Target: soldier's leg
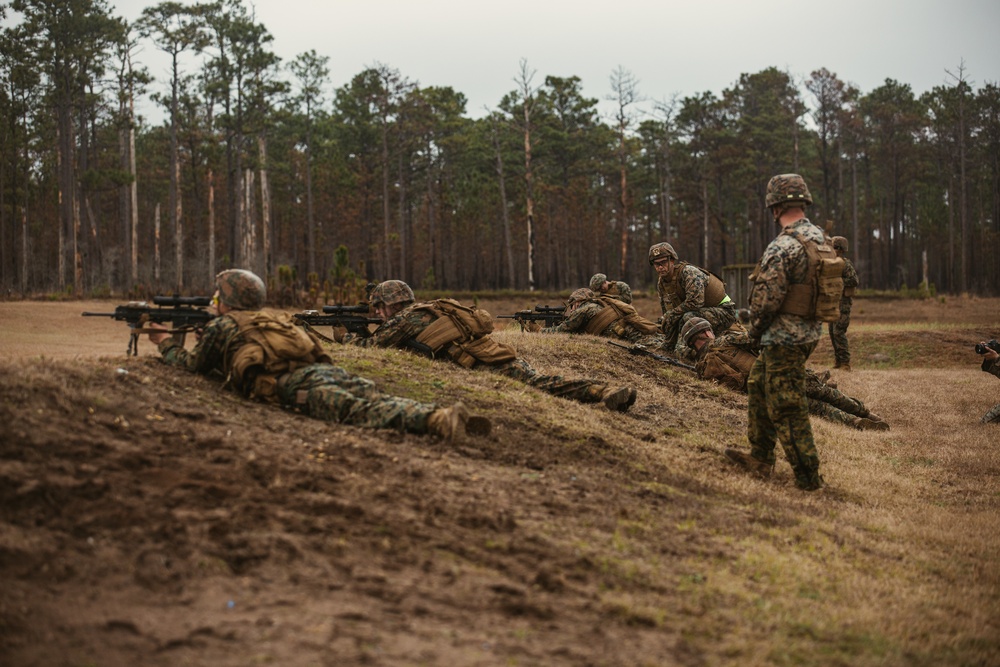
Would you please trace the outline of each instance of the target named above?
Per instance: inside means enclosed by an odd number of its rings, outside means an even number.
[[[315,418],[370,428],[391,428],[416,433],[427,433],[427,418],[438,406],[381,393],[371,381],[351,373],[339,367],[323,364],[316,364],[293,372],[282,387],[282,402],[298,409]]]
[[[809,399],[823,402],[849,414],[861,417],[868,417],[870,412],[863,402],[858,399],[848,396],[842,392],[821,382],[815,374],[807,370],[806,394]]]
[[[981,423],[1000,423],[1000,404],[997,404],[986,413],[981,419]]]
[[[748,440],[750,444],[752,457],[773,466],[775,462],[775,456],[774,451],[777,440],[777,431],[771,419],[767,406],[767,383],[765,379],[768,373],[767,362],[762,354],[752,367],[747,380],[748,406]]]
[[[730,302],[724,305],[712,307],[707,307],[700,309],[696,315],[709,321],[713,328],[713,330],[717,336],[730,327],[738,320],[738,310],[734,302]]]
[[[548,375],[540,374],[521,357],[503,364],[486,366],[492,371],[522,382],[558,397],[574,400],[584,403],[604,402],[609,408],[625,412],[635,401],[636,395],[635,390],[627,387],[611,388],[607,385],[591,379],[568,379],[558,375]],[[624,390],[626,395],[612,397],[616,390],[620,392]]]
[[[805,363],[816,344],[791,346],[770,346],[763,349],[760,357],[765,360],[767,368],[765,377],[768,411],[786,455],[795,473],[797,486],[809,490],[818,489],[822,483],[819,474],[819,462],[809,418],[809,406],[805,391]]]
[[[847,335],[847,331],[850,321],[850,306],[845,307],[842,303],[840,319],[836,322],[829,323],[829,332],[835,355],[835,367],[844,368],[850,368],[850,361],[851,357]]]

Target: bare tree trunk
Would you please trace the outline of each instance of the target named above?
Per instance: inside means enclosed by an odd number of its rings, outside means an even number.
[[[175,240],[175,255],[176,273],[175,277],[176,291],[180,295],[184,285],[183,238],[182,201],[178,188],[180,177],[180,162],[175,158],[172,165],[171,178],[171,183],[172,216],[174,220]]]
[[[388,138],[388,119],[383,117],[381,137],[382,194],[383,224],[383,269],[386,278],[392,278],[392,254],[390,241],[391,233],[389,196],[389,161]]]
[[[130,185],[130,205],[129,209],[130,215],[131,236],[130,249],[131,253],[130,262],[131,270],[130,274],[133,288],[138,281],[138,225],[137,180],[134,120],[130,124],[129,135],[129,168],[132,179]],[[130,107],[130,116],[134,119],[134,107]],[[130,99],[130,105],[135,103]]]
[[[154,218],[154,287],[156,291],[159,291],[161,271],[161,259],[160,246],[161,228],[160,205],[158,202],[155,207]]]
[[[267,143],[263,135],[258,135],[258,149],[260,164],[261,214],[261,221],[264,273],[261,277],[266,281],[268,275],[273,275],[271,220],[271,198],[269,186],[267,164]]]
[[[495,119],[492,124],[492,137],[496,155],[496,170],[498,175],[505,250],[507,263],[507,284],[509,289],[516,289],[511,227],[508,204],[506,194],[504,166],[497,124]]]
[[[316,257],[315,253],[316,237],[312,183],[312,170],[311,163],[312,153],[311,149],[312,143],[312,135],[311,110],[307,104],[307,128],[305,154],[306,180],[307,226],[307,240],[308,244],[307,255],[308,274],[316,272]]]
[[[397,166],[399,178],[398,213],[398,231],[400,251],[400,267],[399,274],[404,281],[408,281],[408,278],[412,278],[408,273],[407,256],[408,258],[408,242],[406,224],[405,208],[406,196],[406,189],[404,173],[404,163],[402,151],[400,151],[397,160]]]
[[[243,267],[259,273],[261,269],[257,268],[257,255],[255,225],[256,219],[253,194],[255,177],[252,169],[246,169],[243,181],[244,188],[242,193],[241,202],[243,224],[241,231],[241,252],[243,259]]]
[[[215,190],[214,173],[211,167],[209,167],[206,174],[207,188],[208,242],[208,273],[209,284],[214,284],[216,270],[215,248],[216,244],[215,223],[215,210],[214,206],[215,198]]]
[[[703,227],[702,250],[702,266],[709,267],[709,210],[707,198],[707,182],[703,181],[702,186],[703,214]]]

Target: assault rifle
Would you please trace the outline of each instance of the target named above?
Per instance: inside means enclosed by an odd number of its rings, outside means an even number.
[[[348,305],[331,305],[323,306],[322,313],[316,310],[307,310],[292,316],[294,322],[316,333],[314,327],[322,326],[341,327],[346,328],[348,332],[365,337],[371,336],[370,324],[380,325],[384,320],[374,317],[368,317],[369,305],[363,303],[352,306]],[[326,336],[319,335],[323,338],[329,340]]]
[[[173,328],[167,331],[171,334],[177,334],[182,344],[186,333],[201,329],[209,321],[218,315],[206,309],[212,302],[212,296],[153,296],[154,307],[143,301],[133,301],[116,307],[114,313],[83,312],[82,316],[110,317],[117,321],[125,321],[131,330],[126,356],[136,356],[139,335],[162,330],[142,328],[145,323],[170,323]]]
[[[523,310],[515,312],[513,315],[500,315],[497,319],[512,319],[519,323],[523,332],[529,322],[544,322],[544,326],[547,327],[558,325],[565,319],[565,308],[561,306],[552,307],[547,305],[536,305],[534,310]]]
[[[613,341],[608,341],[609,344],[625,349],[634,355],[647,356],[674,366],[693,371],[697,370],[694,366],[684,363],[672,357],[651,352],[646,346],[640,344],[626,345]]]

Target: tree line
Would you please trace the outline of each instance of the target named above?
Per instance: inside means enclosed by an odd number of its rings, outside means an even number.
[[[105,0],[15,0],[0,4],[0,19],[11,19],[0,35],[0,282],[7,293],[134,294],[204,291],[222,268],[249,267],[283,290],[326,289],[358,281],[400,278],[421,289],[572,289],[598,271],[641,288],[655,281],[646,259],[649,245],[666,239],[684,259],[719,272],[724,265],[754,263],[777,229],[764,208],[764,190],[770,175],[793,171],[806,177],[815,202],[808,215],[832,235],[846,236],[864,288],[924,288],[949,293],[997,294],[1000,287],[1000,89],[995,82],[975,86],[962,62],[946,74],[945,83],[918,97],[908,84],[889,79],[867,94],[823,68],[800,80],[774,67],[742,75],[719,95],[709,92],[649,101],[632,73],[620,67],[609,76],[610,115],[598,113],[598,100],[584,96],[579,77],[540,76],[522,59],[509,93],[479,119],[468,115],[465,95],[449,87],[423,87],[388,65],[375,63],[332,92],[327,58],[309,50],[285,64],[272,50],[273,37],[242,0],[216,0],[195,6],[165,1],[147,8],[133,24],[113,15]],[[155,83],[136,56],[141,43],[169,56],[169,80]],[[135,113],[136,102],[147,96],[165,111],[162,124],[149,124]]]

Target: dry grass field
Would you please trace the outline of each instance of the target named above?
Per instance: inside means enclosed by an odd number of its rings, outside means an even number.
[[[96,667],[134,665],[999,665],[1000,656],[1000,425],[981,425],[978,418],[1000,399],[1000,380],[981,372],[973,343],[1000,334],[1000,299],[949,298],[923,302],[858,300],[851,331],[855,371],[833,373],[842,390],[861,399],[893,425],[890,432],[862,432],[814,419],[826,489],[811,495],[797,490],[781,452],[775,476],[766,482],[743,475],[721,455],[724,447],[746,445],[746,397],[695,379],[688,372],[627,354],[594,337],[528,334],[510,328],[496,333],[540,370],[637,385],[640,399],[627,415],[561,400],[487,372],[469,371],[402,352],[336,348],[337,361],[395,394],[445,403],[461,400],[494,421],[493,434],[450,446],[434,438],[338,426],[243,400],[211,381],[162,366],[145,339],[138,358],[125,358],[126,325],[78,315],[83,310],[112,310],[114,303],[0,302],[0,665]],[[531,300],[481,300],[494,315],[532,306]],[[829,366],[833,355],[825,340],[809,362],[817,371]],[[637,301],[641,313],[656,316],[652,298]]]

